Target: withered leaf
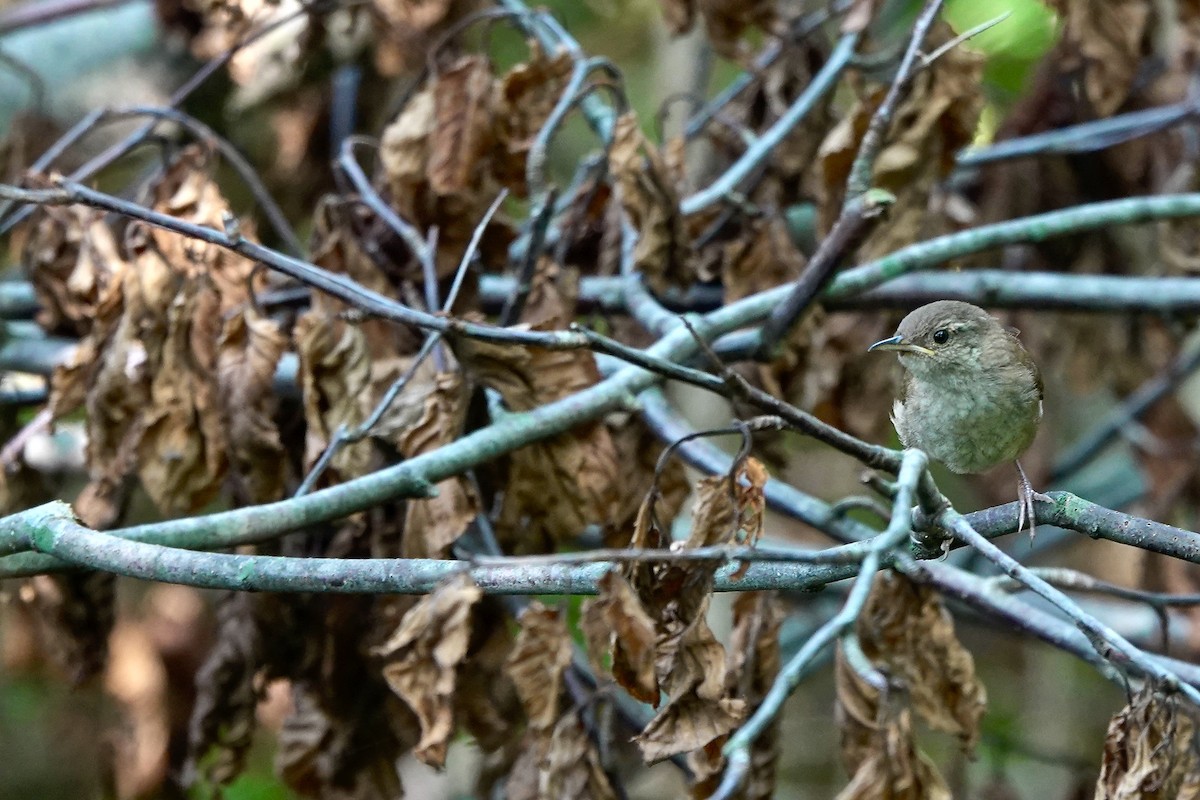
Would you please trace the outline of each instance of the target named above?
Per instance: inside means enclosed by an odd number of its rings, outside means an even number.
[[[407,504],[404,540],[404,557],[444,557],[452,544],[461,536],[478,513],[479,503],[472,485],[463,476],[456,476],[437,483],[438,496],[426,499],[410,499]],[[436,377],[434,390],[424,400],[422,415],[415,424],[398,434],[397,443],[405,457],[410,458],[436,449],[458,439],[465,418],[467,397],[461,377],[456,373],[441,373]]]
[[[749,715],[756,709],[772,686],[780,668],[779,630],[784,616],[779,600],[773,593],[763,592],[738,593],[733,603],[734,625],[728,653],[727,680],[731,694],[744,700]],[[780,719],[776,715],[771,725],[755,739],[750,751],[750,766],[739,796],[743,800],[766,800],[774,795],[776,788],[776,769],[780,751],[779,731]],[[692,752],[687,759],[693,771],[692,797],[706,798],[716,791],[724,771],[725,761],[718,748],[711,746]]]
[[[320,308],[314,307],[297,319],[294,333],[295,345],[299,361],[299,377],[306,420],[305,464],[314,464],[328,445],[341,425],[351,429],[359,425],[369,414],[370,384],[372,366],[365,338],[359,328]],[[370,441],[363,440],[344,446],[331,462],[331,469],[342,479],[362,476],[373,469],[373,451]]]
[[[462,573],[445,582],[408,612],[393,635],[372,652],[384,659],[382,674],[389,686],[417,714],[421,728],[421,739],[413,753],[426,764],[443,766],[450,738],[454,731],[454,706],[458,667],[465,657],[470,639],[472,610],[483,594],[467,574]]]
[[[1103,759],[1095,793],[1096,800],[1167,800],[1171,798],[1190,800],[1200,797],[1200,757],[1195,744],[1196,712],[1177,696],[1164,694],[1148,682],[1110,722],[1104,747]]]
[[[837,796],[836,800],[951,800],[951,795],[944,780],[932,762],[916,746],[910,710],[903,707],[870,728],[859,729],[857,747],[850,751],[845,746],[846,733],[843,729],[843,754],[846,765],[852,776],[850,782]],[[855,761],[845,757],[848,752],[853,752],[859,760]]]
[[[942,214],[931,213],[930,200],[935,189],[954,166],[957,152],[972,141],[983,105],[980,83],[983,69],[983,57],[964,46],[955,47],[917,75],[905,100],[899,106],[874,166],[872,185],[889,191],[897,197],[885,220],[876,226],[857,251],[861,259],[877,258],[910,243],[946,232],[950,225]],[[818,153],[824,193],[821,209],[822,224],[827,229],[840,212],[847,178],[867,127],[886,90],[880,87],[869,95],[828,134]],[[939,23],[931,32],[926,45],[932,49],[954,36],[947,25]]]
[[[428,180],[433,191],[442,195],[462,192],[476,185],[476,173],[491,146],[493,105],[492,76],[487,60],[479,56],[464,56],[449,69],[439,73],[434,88],[434,113],[437,135],[431,139],[428,166]]]
[[[1118,111],[1125,102],[1143,70],[1143,59],[1149,56],[1152,45],[1148,32],[1155,14],[1154,5],[1143,0],[1117,0],[1113,2],[1097,2],[1093,0],[1060,0],[1054,4],[1062,15],[1062,53],[1058,64],[1062,72],[1081,76],[1085,95],[1096,118],[1108,117]]]
[[[82,207],[40,207],[28,223],[28,235],[20,258],[35,290],[40,306],[37,319],[42,328],[53,331],[66,327],[77,335],[88,334],[95,324],[100,306],[112,303],[111,295],[118,292],[127,264],[119,253],[115,237],[102,212]]]
[[[568,712],[559,719],[552,729],[542,732],[529,732],[522,743],[522,750],[505,784],[505,797],[511,800],[615,800],[616,795],[601,765],[598,754],[577,712]]]
[[[590,420],[569,431],[513,452],[510,457],[508,481],[499,522],[500,533],[526,551],[544,548],[546,538],[555,541],[578,535],[588,524],[608,524],[619,506],[620,471],[612,438],[603,422]],[[469,376],[500,393],[510,411],[526,411],[576,393],[600,381],[593,354],[582,350],[561,351],[504,345],[463,338],[455,341],[455,352]],[[565,323],[562,317],[554,316],[532,326],[534,330],[559,330]],[[571,303],[541,300],[533,310],[557,308],[565,316]],[[552,279],[544,274],[534,285],[543,284]]]
[[[904,682],[914,709],[931,727],[957,735],[966,749],[972,749],[979,738],[979,723],[986,709],[986,690],[975,674],[973,658],[955,636],[952,618],[933,589],[917,584],[898,574],[889,572],[878,576],[856,627],[865,653],[876,665]]]
[[[613,678],[635,698],[645,703],[657,706],[660,698],[655,668],[655,633],[654,622],[644,610],[628,581],[616,570],[605,573],[598,583],[599,595],[583,604],[581,626],[587,641],[589,656],[596,674],[603,674],[602,661],[611,652]]]
[[[743,719],[745,710],[744,701],[738,698],[723,697],[715,700],[709,700],[689,693],[667,703],[651,721],[636,739],[643,757],[647,763],[654,763],[670,756],[704,747],[714,740],[731,732]]]
[[[282,496],[284,471],[282,467],[284,452],[273,416],[277,402],[274,387],[275,370],[288,342],[276,323],[249,307],[244,313],[234,315],[226,321],[219,339],[216,369],[224,426],[228,436],[231,467],[238,485],[238,494],[249,503],[258,504],[277,500]]]
[[[545,730],[553,726],[559,718],[560,700],[564,672],[571,663],[572,652],[570,635],[561,610],[548,608],[534,601],[519,615],[521,630],[506,663],[506,671],[513,682],[524,707],[530,726],[539,730]]]
[[[166,339],[162,343],[157,365],[150,381],[149,407],[145,410],[145,427],[138,448],[139,476],[144,487],[159,508],[173,514],[194,512],[212,500],[220,489],[226,465],[226,434],[217,396],[216,373],[216,350],[220,321],[218,296],[202,279],[188,282],[169,304],[166,316]]]
[[[516,65],[497,81],[498,107],[496,113],[498,147],[493,166],[497,179],[519,196],[525,196],[529,190],[526,184],[526,163],[531,148],[537,135],[558,103],[572,69],[572,61],[567,51],[560,51],[552,56],[547,55],[536,39],[529,42],[530,54],[528,61]]]
[[[386,127],[381,138],[380,157],[394,196],[401,199],[412,197],[425,179],[432,135],[437,128],[433,88],[427,88],[414,95],[394,121]],[[410,213],[412,209],[401,209]]]
[[[635,115],[628,113],[617,120],[609,153],[609,166],[618,188],[621,205],[638,234],[633,263],[652,289],[660,293],[673,286],[686,289],[696,277],[691,267],[691,243],[679,206],[679,187],[681,176],[671,174],[663,155],[644,138]]]

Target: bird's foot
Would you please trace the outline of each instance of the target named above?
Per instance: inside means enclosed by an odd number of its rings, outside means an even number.
[[[1018,532],[1025,530],[1027,520],[1031,543],[1035,537],[1036,533],[1036,518],[1035,501],[1054,503],[1054,499],[1043,493],[1035,491],[1019,462],[1015,462],[1019,478],[1018,495],[1019,511]]]

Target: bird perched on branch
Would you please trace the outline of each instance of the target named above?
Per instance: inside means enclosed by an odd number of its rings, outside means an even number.
[[[892,420],[903,446],[921,449],[955,473],[982,473],[1003,462],[1014,462],[1019,476],[1019,529],[1024,529],[1028,519],[1031,538],[1036,533],[1033,500],[1054,501],[1045,495],[1034,491],[1018,460],[1036,437],[1042,414],[1043,384],[1037,366],[1016,335],[984,310],[962,301],[937,301],[912,311],[901,322],[894,336],[872,344],[868,351],[896,351],[906,372],[902,397],[893,404]]]

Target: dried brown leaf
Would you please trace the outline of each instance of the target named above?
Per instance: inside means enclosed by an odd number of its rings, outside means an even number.
[[[216,350],[220,329],[219,296],[201,279],[187,282],[166,310],[166,332],[150,381],[148,407],[144,409],[144,429],[138,445],[139,479],[157,506],[168,514],[192,513],[213,500],[221,487],[227,465],[226,456],[227,439],[217,395]]]
[[[295,347],[299,358],[299,378],[306,420],[305,464],[311,466],[319,458],[341,425],[353,430],[369,415],[370,387],[372,364],[366,341],[361,329],[322,309],[314,307],[297,319],[294,332]],[[376,464],[370,440],[362,440],[343,447],[331,461],[330,468],[341,479],[357,477],[372,471]]]
[[[407,504],[403,552],[405,557],[444,557],[453,543],[461,536],[478,513],[479,503],[471,483],[463,476],[456,476],[437,483],[438,496],[426,499],[410,499]],[[412,426],[397,435],[397,444],[402,454],[407,458],[433,451],[459,438],[466,415],[465,387],[458,373],[441,373],[436,377],[434,391],[424,398],[422,416]]]
[[[728,655],[727,677],[730,693],[746,702],[747,714],[753,713],[772,686],[780,668],[779,631],[784,615],[780,602],[773,593],[748,592],[738,594],[733,603],[734,622]],[[776,769],[781,747],[779,739],[780,719],[776,716],[771,725],[755,739],[750,751],[750,767],[737,798],[741,800],[766,800],[774,795],[776,788]],[[692,797],[706,798],[716,791],[725,766],[725,760],[717,748],[710,746],[689,754],[689,764],[693,772]]]
[[[460,574],[440,585],[432,594],[424,598],[404,616],[394,634],[372,652],[385,660],[382,673],[390,688],[417,714],[421,729],[421,739],[413,753],[420,759],[433,766],[443,766],[450,738],[454,732],[454,708],[458,669],[466,654],[470,639],[472,610],[483,594],[467,574]]]
[[[502,536],[526,552],[544,548],[547,543],[579,535],[588,524],[610,524],[619,505],[620,471],[615,447],[606,426],[601,421],[583,423],[571,431],[518,450],[510,455],[508,481],[498,527]],[[465,338],[455,342],[455,352],[470,377],[499,392],[510,411],[526,411],[577,393],[597,383],[600,377],[592,353],[580,350],[561,351],[494,344]],[[527,310],[527,314],[545,314],[548,318],[531,327],[535,330],[561,330],[574,302],[550,299],[554,275],[540,272],[533,291],[548,293]]]
[[[845,757],[848,751],[845,745],[846,734],[843,728],[843,752],[847,768],[852,776],[850,782],[837,796],[836,800],[951,800],[949,789],[933,763],[916,747],[910,709],[902,708],[871,727],[859,729],[857,746],[853,751],[858,761]]]
[[[737,698],[723,697],[713,700],[689,693],[667,703],[635,739],[646,763],[654,763],[674,755],[702,748],[733,730],[744,719],[745,709],[744,702]]]
[[[874,165],[872,185],[894,193],[896,200],[884,221],[875,227],[857,251],[861,259],[879,257],[908,244],[944,233],[951,227],[949,221],[930,204],[935,190],[954,167],[957,152],[972,141],[984,103],[980,87],[984,59],[966,46],[959,45],[940,57],[933,66],[918,73],[905,100],[900,104]],[[818,154],[824,190],[821,214],[823,224],[827,229],[839,214],[847,178],[866,127],[887,90],[880,88],[869,95],[829,133]],[[954,35],[947,25],[939,23],[931,32],[926,45],[932,49],[949,40]]]
[[[1156,10],[1154,4],[1145,0],[1066,0],[1057,4],[1062,15],[1062,56],[1058,65],[1062,72],[1082,76],[1084,93],[1096,118],[1110,116],[1119,110],[1142,75],[1144,59],[1152,55],[1153,43],[1150,36]]]
[[[598,753],[577,713],[569,711],[559,719],[552,729],[544,732],[531,732],[523,739],[521,752],[506,781],[504,796],[510,800],[615,800],[616,795],[601,765]]]
[[[548,56],[536,40],[531,40],[529,60],[515,66],[497,81],[497,152],[494,159],[493,168],[499,181],[519,196],[525,196],[528,191],[525,180],[527,158],[536,137],[559,101],[572,69],[572,61],[566,50],[561,50],[552,57]]]
[[[657,706],[660,698],[655,668],[655,622],[646,614],[628,581],[618,571],[609,571],[598,581],[599,595],[583,604],[581,626],[587,642],[589,655],[596,674],[603,674],[603,659],[611,653],[613,678],[635,698],[645,703]]]
[[[494,113],[494,97],[490,66],[485,58],[478,56],[464,56],[450,68],[440,73],[434,85],[434,115],[437,135],[431,139],[427,173],[430,186],[439,196],[463,192],[476,187],[483,162],[492,145],[492,117]]]
[[[1164,800],[1177,798],[1189,800],[1200,797],[1200,758],[1194,740],[1196,732],[1195,712],[1175,695],[1165,695],[1148,683],[1110,722],[1104,747],[1103,761],[1095,792],[1095,800]]]
[[[391,187],[392,193],[397,198],[410,198],[425,180],[433,134],[437,131],[436,104],[432,88],[428,87],[414,95],[394,121],[386,127],[381,138],[380,158]]]
[[[76,335],[83,335],[91,331],[102,305],[111,304],[111,295],[119,290],[126,263],[119,253],[116,240],[102,212],[80,207],[40,207],[28,223],[28,235],[21,256],[21,261],[34,287],[40,307],[37,318],[42,327],[50,331],[66,328]]]
[[[284,473],[282,467],[284,452],[274,417],[277,402],[274,387],[275,370],[288,342],[276,322],[262,316],[251,307],[243,313],[232,316],[225,323],[219,339],[216,369],[220,404],[229,443],[229,457],[239,499],[252,504],[259,504],[281,499]]]
[[[634,115],[628,112],[617,120],[609,153],[609,166],[618,188],[621,205],[639,234],[633,255],[635,268],[641,272],[650,287],[659,293],[671,287],[684,288],[691,285],[695,275],[691,265],[691,243],[679,206],[679,192],[680,176],[671,173],[662,154],[646,140]]]
[[[561,693],[564,673],[570,664],[572,656],[571,637],[561,610],[546,607],[535,600],[519,615],[520,629],[516,643],[507,660],[506,671],[513,682],[524,707],[531,728],[543,731],[553,726],[559,718]]]
[[[865,654],[880,668],[904,682],[914,709],[933,728],[957,735],[966,749],[971,750],[978,740],[980,721],[986,708],[986,690],[975,674],[973,658],[956,638],[952,619],[933,590],[917,584],[895,573],[882,573],[877,578],[856,627]]]

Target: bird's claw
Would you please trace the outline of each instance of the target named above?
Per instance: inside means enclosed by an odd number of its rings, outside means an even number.
[[[1035,501],[1054,503],[1054,499],[1043,493],[1035,491],[1020,464],[1016,462],[1019,477],[1018,498],[1019,513],[1018,526],[1018,533],[1025,530],[1027,520],[1031,544],[1036,535],[1036,510],[1034,505]]]

